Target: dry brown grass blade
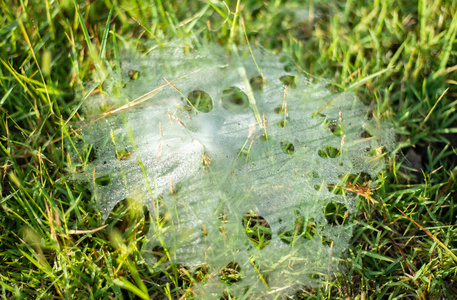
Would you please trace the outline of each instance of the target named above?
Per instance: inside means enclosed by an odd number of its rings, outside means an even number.
[[[396,248],[400,253],[403,258],[403,259],[405,262],[409,271],[412,276],[415,276],[416,273],[413,271],[408,261],[401,248],[397,245],[393,239],[389,237],[389,239]]]
[[[382,207],[384,214],[383,218],[385,222],[387,214],[385,206],[381,201],[376,199],[371,196],[373,194],[372,189],[368,186],[368,182],[367,182],[363,184],[356,183],[355,185],[351,183],[349,183],[347,187],[339,185],[328,185],[328,187],[337,187],[356,194],[366,199],[371,201],[374,204],[376,201]]]
[[[406,217],[411,221],[417,226],[421,229],[431,238],[440,246],[453,258],[456,263],[457,261],[457,256],[443,243],[435,236],[429,231],[423,227],[418,223],[403,212],[399,209],[397,208],[401,213],[402,215]]]
[[[102,226],[94,229],[88,230],[69,230],[68,233],[70,235],[80,234],[84,234],[93,233],[101,230],[107,227],[110,224],[106,224]]]
[[[131,108],[140,104],[152,98],[161,90],[171,83],[166,79],[167,83],[160,86],[141,96],[137,98],[118,108],[116,108],[104,113],[99,117],[85,124],[80,127],[70,131],[68,135],[71,135],[96,122],[104,118],[109,116]],[[180,77],[176,81],[180,80],[202,70],[201,68]],[[61,136],[61,137],[55,139],[50,143],[55,143],[68,136]]]

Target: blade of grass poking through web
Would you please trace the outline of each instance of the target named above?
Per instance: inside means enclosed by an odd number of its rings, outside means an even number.
[[[100,120],[113,114],[115,114],[131,108],[144,102],[154,97],[161,89],[165,88],[169,84],[165,84],[158,87],[121,106],[122,107],[115,108],[102,114],[102,115],[86,123],[80,127],[72,130],[69,134],[73,134],[94,123]],[[198,72],[203,69],[200,68],[192,72],[182,76],[175,80],[179,80],[182,79],[190,75]],[[52,143],[58,142],[65,137],[60,137],[53,140],[52,139]],[[99,84],[94,84],[97,85]]]
[[[248,95],[249,102],[254,113],[256,119],[259,125],[262,126],[262,121],[257,107],[255,98],[248,78],[244,67],[241,62],[236,45],[234,43],[230,43],[231,49],[234,57],[236,61],[238,74],[239,74],[243,82],[244,88],[245,86],[247,97]]]
[[[257,68],[262,78],[264,83],[266,83],[266,80],[263,74],[263,73],[258,65],[253,53],[252,50],[249,40],[247,35],[246,28],[244,20],[244,19],[241,15],[240,21],[241,19],[242,29],[243,27],[245,37],[250,51],[250,53]]]
[[[118,77],[121,78],[121,72],[120,65],[119,54],[117,44],[116,31],[116,27],[114,23],[113,29],[111,32],[111,33],[113,37],[113,48],[115,64],[115,67]]]
[[[77,4],[76,0],[73,0],[73,2],[78,18],[80,24],[89,50],[89,54],[93,61],[96,68],[98,72],[100,83],[105,77],[106,71],[104,67],[103,66],[102,62],[92,43],[87,29],[85,25],[85,23]]]
[[[159,218],[158,213],[159,213],[157,208],[159,204],[153,201],[159,201],[158,197],[154,197],[154,193],[149,178],[148,179],[146,168],[141,157],[142,156],[137,156],[137,161],[142,173],[144,177],[145,182],[152,201],[151,200],[152,205],[153,213],[157,218]],[[128,135],[131,144],[135,153],[138,153],[138,149],[135,140],[134,134],[125,114],[125,112],[121,111],[122,121],[124,123],[127,130]],[[95,185],[95,180],[94,183]]]
[[[236,26],[238,16],[239,12],[240,5],[241,1],[239,0],[237,2],[236,8],[236,12],[235,10],[233,21],[231,25],[232,25],[230,33],[230,36],[229,41],[232,42],[234,37]]]
[[[163,78],[167,83],[169,85],[179,93],[188,103],[195,111],[199,111],[197,109],[187,97],[172,83],[164,77]]]
[[[253,258],[249,258],[250,263],[251,263],[260,279],[265,286],[268,290],[269,292],[270,290],[270,288],[267,282],[264,277],[260,271]]]
[[[392,69],[392,67],[388,68],[387,68],[363,78],[360,80],[350,85],[347,89],[348,90],[350,90],[356,88],[370,80],[377,77],[382,74]]]
[[[114,5],[112,5],[107,19],[103,35],[103,37],[100,50],[100,55],[101,59],[105,59],[106,51],[106,46],[108,38],[110,23],[111,19],[114,9]]]
[[[139,21],[133,17],[131,18],[140,25],[153,39],[157,41],[158,44],[162,44],[161,43],[157,38],[152,32],[151,30],[150,30]],[[115,30],[113,30],[113,35],[115,34]]]

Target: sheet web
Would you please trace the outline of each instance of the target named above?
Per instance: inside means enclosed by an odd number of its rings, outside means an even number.
[[[152,265],[157,264],[156,249],[166,249],[171,257],[169,262],[184,265],[194,277],[193,296],[203,299],[217,299],[230,296],[238,299],[275,298],[291,295],[304,286],[317,284],[329,277],[338,269],[339,261],[347,248],[352,231],[351,220],[355,210],[355,196],[342,188],[349,183],[368,183],[375,180],[386,164],[380,156],[393,143],[392,132],[367,117],[368,109],[353,93],[331,94],[324,85],[295,74],[288,65],[282,63],[274,56],[259,50],[253,52],[263,77],[247,50],[233,57],[218,46],[208,46],[205,51],[189,52],[176,48],[157,51],[147,56],[122,60],[121,69],[113,72],[105,84],[105,93],[88,99],[85,107],[86,125],[82,131],[81,149],[92,144],[96,156],[75,178],[89,182],[105,219],[117,203],[125,199],[134,199],[147,206],[153,220],[143,252],[145,259]]]

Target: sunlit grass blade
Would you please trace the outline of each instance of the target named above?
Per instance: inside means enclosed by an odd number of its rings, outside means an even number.
[[[102,60],[105,59],[106,55],[106,44],[107,46],[109,32],[110,24],[114,9],[114,4],[113,4],[110,10],[108,17],[106,21],[105,29],[104,29],[102,41],[100,49],[100,57]]]

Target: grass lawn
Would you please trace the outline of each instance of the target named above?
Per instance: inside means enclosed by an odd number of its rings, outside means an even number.
[[[340,272],[320,288],[305,288],[294,296],[298,299],[457,299],[457,208],[453,205],[457,199],[457,45],[457,1],[437,0],[411,1],[407,0],[343,1],[317,0],[226,1],[212,0],[169,1],[165,0],[95,1],[64,0],[60,1],[0,1],[0,54],[0,298],[5,299],[42,298],[137,299],[192,299],[191,281],[179,265],[165,265],[154,268],[145,263],[139,250],[149,226],[149,219],[146,213],[131,213],[125,205],[117,205],[105,224],[86,185],[69,180],[68,168],[70,163],[66,143],[75,123],[81,118],[79,109],[85,98],[81,91],[88,91],[87,82],[101,83],[105,63],[115,64],[120,50],[126,45],[134,45],[140,52],[178,38],[186,45],[199,48],[205,42],[246,45],[246,36],[252,45],[260,45],[276,53],[289,56],[306,75],[330,82],[329,89],[335,92],[351,90],[373,109],[373,114],[394,124],[398,147],[395,159],[391,159],[371,202],[361,196],[351,244]],[[109,235],[115,227],[120,236]]]

